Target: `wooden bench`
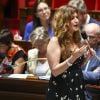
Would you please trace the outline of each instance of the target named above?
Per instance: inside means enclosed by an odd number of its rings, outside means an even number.
[[[100,84],[98,85],[91,85],[89,83],[86,87],[86,88],[93,97],[93,100],[100,100]]]
[[[0,78],[0,99],[3,100],[46,100],[46,93],[48,85],[48,81],[47,80],[33,79],[35,78],[31,79],[33,78],[29,79],[20,79],[4,78]]]

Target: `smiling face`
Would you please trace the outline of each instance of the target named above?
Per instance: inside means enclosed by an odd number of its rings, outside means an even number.
[[[49,19],[51,14],[51,11],[47,4],[43,2],[41,2],[37,7],[37,13],[36,14],[38,18],[39,16],[40,20],[44,20],[45,21]]]

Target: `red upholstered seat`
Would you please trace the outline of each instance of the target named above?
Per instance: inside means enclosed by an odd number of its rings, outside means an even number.
[[[13,19],[5,19],[4,22],[4,27],[9,29],[13,34],[14,35],[18,32],[20,35],[20,20],[15,18]]]
[[[57,8],[61,6],[62,5],[63,5],[67,4],[69,0],[58,0],[60,1],[56,0],[52,0],[52,8]]]
[[[7,5],[8,1],[9,0],[0,0],[0,5],[1,5],[5,7]]]
[[[27,17],[26,21],[27,23],[33,20],[32,16],[31,15]]]
[[[95,6],[96,0],[89,0],[91,1],[87,0],[84,0],[87,6],[87,9],[90,10],[94,10],[95,8]]]
[[[33,7],[36,1],[37,0],[28,0],[27,7]]]

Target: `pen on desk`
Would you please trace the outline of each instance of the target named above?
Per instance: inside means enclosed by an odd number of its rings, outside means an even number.
[[[47,58],[35,58],[31,59],[27,61],[17,64],[12,65],[13,67],[20,66],[29,62],[35,61],[39,60],[39,61],[43,60],[47,60]]]

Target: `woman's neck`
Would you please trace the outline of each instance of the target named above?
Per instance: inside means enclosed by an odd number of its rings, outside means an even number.
[[[39,58],[46,58],[46,54],[39,54]]]
[[[39,54],[39,56],[37,57],[42,58],[46,58],[46,54]],[[41,60],[39,62],[43,63],[47,60]]]
[[[41,20],[41,25],[44,26],[48,31],[48,21]]]

